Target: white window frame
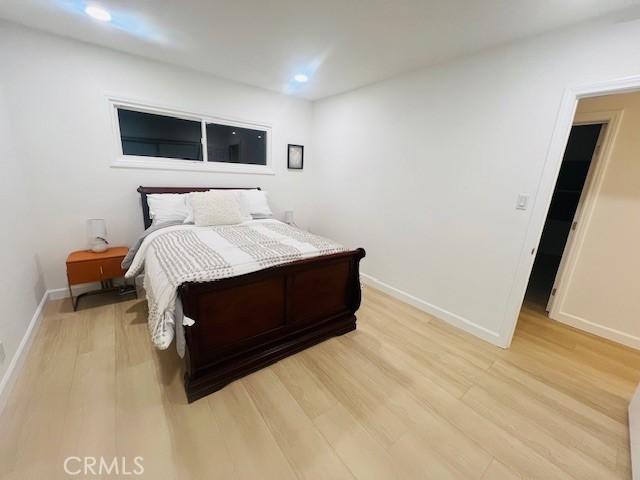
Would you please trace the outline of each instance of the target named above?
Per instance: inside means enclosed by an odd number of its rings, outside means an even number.
[[[111,168],[129,168],[163,170],[196,171],[223,173],[232,173],[274,175],[272,167],[272,126],[267,124],[220,117],[200,113],[188,112],[169,107],[156,105],[146,102],[135,101],[112,96],[107,96],[114,135],[115,147],[115,156],[111,162]],[[201,122],[202,136],[203,160],[199,161],[147,156],[125,155],[123,151],[117,108],[121,108],[141,112],[168,116],[183,119]],[[207,123],[212,123],[236,127],[262,130],[266,132],[266,165],[261,165],[221,162],[209,161],[206,140],[206,127]]]

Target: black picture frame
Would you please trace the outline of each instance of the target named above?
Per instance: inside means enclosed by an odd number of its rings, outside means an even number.
[[[288,144],[287,153],[288,169],[297,170],[302,170],[304,163],[304,145]],[[292,152],[296,152],[294,151],[299,151],[300,158],[299,160],[299,164],[297,163],[297,159],[295,158],[296,154],[292,156]],[[292,161],[294,162],[292,165]]]

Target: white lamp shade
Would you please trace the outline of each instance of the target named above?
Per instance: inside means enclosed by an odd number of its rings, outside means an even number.
[[[105,219],[89,219],[87,224],[88,234],[89,239],[92,240],[96,238],[101,238],[105,239],[107,235],[106,224]]]
[[[97,253],[106,251],[108,247],[108,243],[106,239],[107,236],[106,223],[104,219],[89,219],[87,222],[87,229],[89,244],[92,251]]]

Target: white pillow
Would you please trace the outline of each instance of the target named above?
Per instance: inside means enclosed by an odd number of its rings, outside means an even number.
[[[241,194],[241,190],[208,190],[211,191],[220,191],[232,193],[236,196],[240,207],[242,217],[242,221],[247,221],[252,220],[252,217],[248,210],[248,205],[246,199]],[[199,192],[194,192],[185,195],[186,198],[187,216],[182,223],[188,224],[189,223],[194,223],[194,218],[193,207],[191,201],[193,194]]]
[[[247,200],[241,191],[234,191],[235,194],[240,206],[242,215],[243,217],[243,221],[248,221],[252,220],[252,215],[250,214],[248,201]]]
[[[260,190],[255,189],[251,190],[239,190],[244,198],[246,202],[248,210],[252,218],[271,218],[273,214],[269,206],[267,199],[267,192]]]
[[[241,206],[236,193],[232,191],[215,190],[204,192],[195,192],[190,195],[190,203],[193,210],[194,225],[199,226],[227,225],[238,224],[243,221],[243,214]]]
[[[147,196],[147,201],[149,208],[149,214],[153,224],[159,224],[171,221],[184,221],[187,217],[189,212],[186,206],[186,194],[152,194]]]

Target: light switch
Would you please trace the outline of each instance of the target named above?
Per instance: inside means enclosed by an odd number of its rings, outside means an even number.
[[[521,194],[519,194],[517,200],[516,209],[521,210],[526,210],[528,205],[529,195]]]

